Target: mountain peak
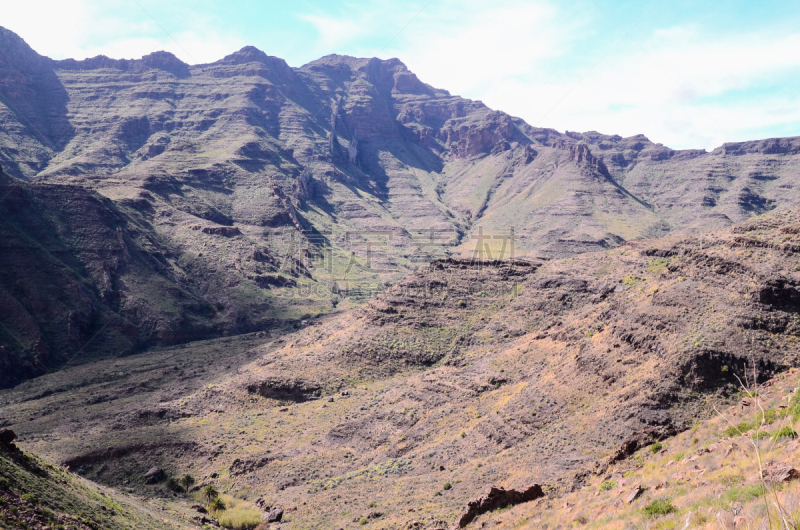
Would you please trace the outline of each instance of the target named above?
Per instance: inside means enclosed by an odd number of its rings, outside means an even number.
[[[27,44],[27,42],[14,32],[4,27],[0,26],[0,68],[10,68],[25,71],[31,70],[39,66],[48,59],[40,55]]]

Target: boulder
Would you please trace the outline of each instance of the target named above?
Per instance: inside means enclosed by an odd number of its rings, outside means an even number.
[[[627,492],[625,498],[625,503],[629,504],[633,503],[641,494],[644,491],[640,485],[636,485]]]
[[[773,461],[769,461],[764,465],[763,472],[763,477],[766,482],[777,483],[788,482],[800,478],[800,472],[787,463]]]
[[[191,508],[199,513],[205,514],[207,513],[207,509],[203,506],[198,504],[195,504],[191,506]]]
[[[163,469],[156,467],[152,467],[145,475],[145,480],[146,484],[155,484],[164,481],[166,478],[166,474]]]
[[[0,430],[0,444],[9,445],[16,439],[16,435],[14,431],[10,429],[5,428]]]
[[[478,516],[487,512],[509,506],[531,501],[544,496],[541,485],[537,484],[533,484],[519,491],[513,489],[507,490],[501,487],[487,486],[483,496],[468,502],[467,506],[458,520],[456,528],[464,528]]]
[[[281,522],[284,512],[283,508],[276,507],[269,511],[269,512],[262,516],[262,520],[268,523]]]

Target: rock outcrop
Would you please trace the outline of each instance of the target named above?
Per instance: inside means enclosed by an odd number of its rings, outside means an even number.
[[[453,528],[464,528],[476,518],[480,515],[494,510],[527,502],[532,501],[544,496],[544,493],[541,486],[537,484],[533,484],[520,490],[511,489],[507,490],[501,487],[487,486],[482,496],[470,501],[462,514]]]

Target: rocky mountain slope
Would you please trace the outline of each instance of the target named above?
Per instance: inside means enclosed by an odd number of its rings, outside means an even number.
[[[145,346],[259,330],[361,303],[430,259],[452,255],[561,257],[615,246],[626,240],[723,227],[777,207],[797,204],[800,139],[794,138],[726,145],[714,151],[675,151],[640,136],[630,138],[534,128],[519,119],[423,83],[399,61],[328,56],[298,68],[249,46],[214,63],[188,66],[167,52],[157,52],[137,60],[95,59],[55,61],[37,54],[15,33],[0,27],[0,162],[7,176],[0,176],[4,263],[0,279],[4,310],[0,318],[0,364],[13,368],[0,381],[5,386],[59,366],[79,352],[82,358],[134,352]]]
[[[170,504],[168,510],[166,501],[156,502],[136,498],[85,480],[31,453],[22,450],[13,443],[13,433],[5,429],[0,429],[0,506],[0,527],[33,529],[54,528],[68,528],[80,530],[141,528],[145,529],[194,528],[190,521],[191,513],[187,510],[181,512],[179,506]]]
[[[714,234],[628,242],[614,250],[553,260],[476,261],[455,259],[435,261],[360,308],[341,315],[310,320],[306,329],[276,337],[233,337],[74,367],[0,393],[3,421],[17,430],[24,445],[103,483],[155,494],[143,477],[154,464],[177,476],[187,472],[244,502],[283,506],[295,527],[447,528],[460,521],[466,506],[490,484],[522,492],[536,482],[552,500],[607,475],[644,445],[668,438],[714,413],[708,403],[722,405],[740,397],[739,379],[755,367],[761,381],[798,363],[798,304],[800,300],[800,211],[794,209],[761,216]]]

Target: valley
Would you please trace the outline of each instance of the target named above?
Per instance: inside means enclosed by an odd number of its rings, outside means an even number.
[[[761,467],[752,464],[747,441],[771,437],[775,459],[797,459],[795,374],[800,358],[800,136],[725,144],[713,150],[672,150],[645,137],[549,130],[424,83],[400,61],[330,55],[297,68],[250,45],[213,63],[188,65],[166,51],[136,59],[53,60],[39,54],[12,31],[0,27],[0,438],[0,525],[65,528],[382,528],[646,528],[711,527],[732,509],[760,522],[772,512],[755,507],[768,494]],[[727,431],[727,418],[736,418],[745,433]]]

